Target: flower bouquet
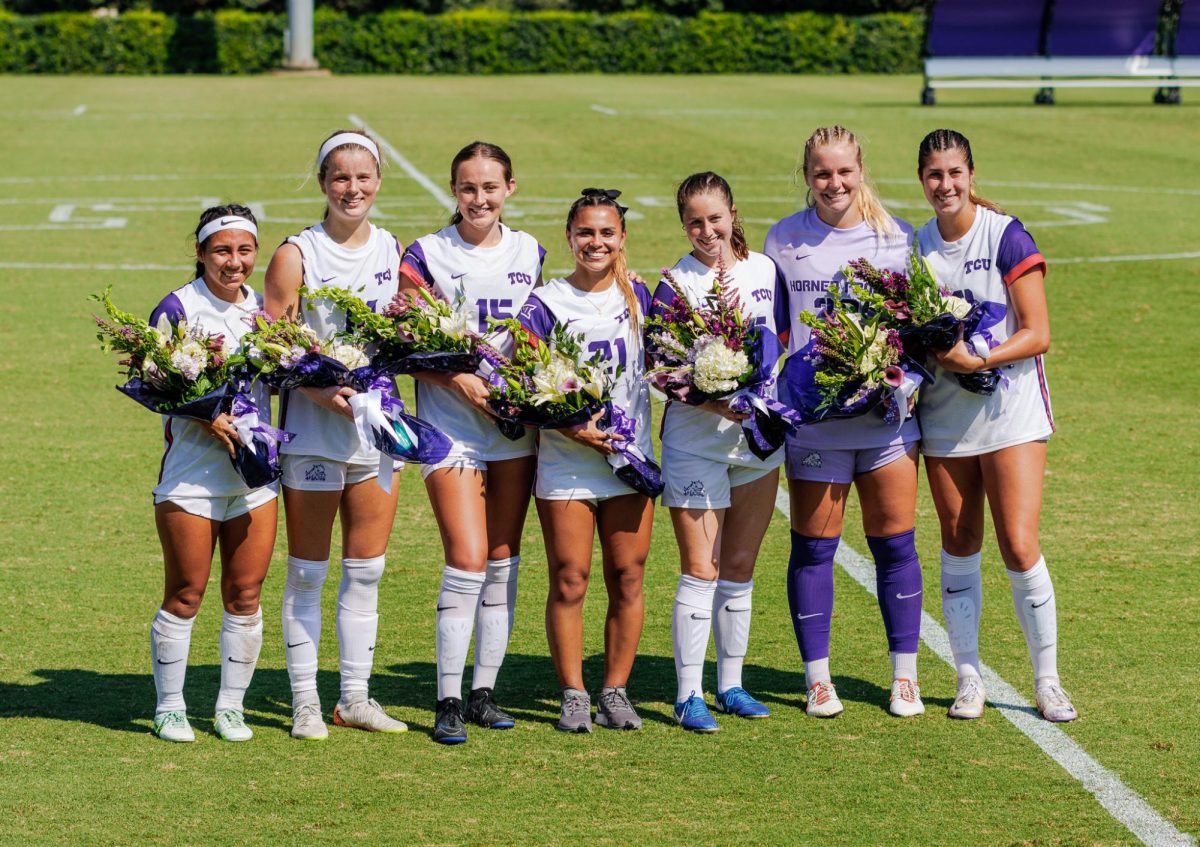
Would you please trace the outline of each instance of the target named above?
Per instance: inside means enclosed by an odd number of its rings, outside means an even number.
[[[812,330],[808,344],[787,359],[783,373],[784,399],[799,413],[804,423],[814,423],[828,419],[854,417],[864,414],[883,402],[885,421],[898,425],[907,418],[907,401],[922,381],[923,373],[904,354],[898,331],[887,326],[882,312],[869,317],[847,310],[836,285],[830,285],[832,307],[819,315],[808,311],[800,313],[800,320]]]
[[[279,459],[279,444],[291,441],[295,434],[270,426],[268,413],[265,421],[249,393],[250,381],[245,374],[235,380],[235,391],[231,399],[230,412],[238,438],[231,461],[241,477],[248,487],[255,488],[275,482],[282,474]]]
[[[605,411],[599,422],[599,428],[608,433],[621,436],[621,439],[613,439],[610,443],[616,452],[608,455],[606,459],[618,478],[637,492],[652,498],[659,496],[665,488],[661,478],[661,469],[653,460],[645,455],[637,445],[635,436],[637,421],[628,417],[624,411],[609,401],[605,407]]]
[[[1003,318],[1005,307],[995,303],[973,303],[969,297],[960,297],[939,284],[927,262],[915,242],[908,261],[908,274],[877,269],[864,259],[853,260],[843,272],[864,304],[870,309],[883,313],[885,322],[899,332],[904,351],[913,361],[923,361],[929,351],[942,352],[949,350],[963,337],[978,351],[977,343],[996,346],[980,333],[979,326],[984,325],[984,332]],[[961,386],[976,393],[992,394],[1002,377],[993,369],[972,374],[954,374]]]
[[[279,391],[304,387],[321,388],[344,385],[357,386],[370,381],[369,359],[355,337],[346,333],[340,333],[330,340],[321,340],[311,328],[300,322],[286,318],[274,320],[265,312],[259,311],[247,319],[253,328],[241,339],[246,359],[256,373],[256,378]]]
[[[733,411],[749,415],[742,427],[751,451],[763,460],[782,445],[786,432],[800,422],[795,413],[769,396],[782,347],[775,334],[743,319],[740,299],[728,283],[723,262],[719,262],[712,292],[704,297],[705,305],[694,309],[668,268],[662,269],[662,277],[673,293],[671,301],[646,320],[647,345],[652,363],[645,379],[672,399],[695,406],[712,399],[726,403]]]
[[[380,451],[378,483],[384,491],[390,491],[392,475],[392,459],[423,464],[436,464],[447,456],[452,446],[450,439],[437,428],[414,416],[406,413],[403,400],[396,396],[392,377],[385,374],[374,376],[370,383],[360,386],[357,393],[347,399],[353,412],[355,428],[363,445]]]

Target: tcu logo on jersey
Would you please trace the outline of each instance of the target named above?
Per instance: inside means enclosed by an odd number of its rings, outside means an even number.
[[[392,280],[392,272],[390,268],[388,268],[383,271],[374,274],[375,283],[379,284]]]
[[[506,275],[511,285],[532,285],[534,280],[530,275],[522,272],[511,272]]]
[[[770,302],[773,298],[773,293],[770,289],[760,288],[752,291],[751,294],[756,302],[761,302],[765,301]]]
[[[991,265],[991,257],[971,260],[967,260],[964,264],[964,274],[969,274],[973,271],[984,270],[990,269]]]
[[[617,322],[618,324],[622,323],[628,320],[630,316],[630,311],[627,306],[619,317],[618,315]]]

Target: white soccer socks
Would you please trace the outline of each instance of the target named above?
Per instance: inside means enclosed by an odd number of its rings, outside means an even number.
[[[153,619],[150,630],[152,670],[157,696],[156,714],[171,711],[186,711],[183,691],[187,661],[194,618],[181,618],[160,608]]]
[[[437,600],[436,623],[436,649],[439,701],[448,697],[462,699],[462,680],[475,612],[486,577],[485,573],[473,573],[446,565],[443,571],[441,587]]]
[[[339,586],[336,622],[339,643],[341,703],[347,705],[367,699],[378,625],[378,590],[385,566],[385,556],[364,559],[342,559],[342,579]]]
[[[499,669],[504,659],[513,625],[517,590],[519,555],[504,559],[488,561],[475,612],[475,659],[471,689],[485,688],[494,689]]]
[[[318,651],[321,635],[321,590],[327,575],[329,561],[312,561],[289,556],[281,610],[286,662],[292,690],[293,704],[317,702],[317,673]]]
[[[221,660],[220,687],[215,707],[217,713],[229,708],[242,713],[244,696],[253,676],[263,642],[262,608],[249,615],[243,616],[233,615],[225,610],[219,639]]]
[[[1025,636],[1037,687],[1059,684],[1056,660],[1056,647],[1057,635],[1055,594],[1052,583],[1044,558],[1040,559],[1026,572],[1007,571],[1011,584],[1014,608]]]
[[[743,583],[717,579],[713,602],[713,625],[717,659],[717,691],[722,694],[731,688],[742,687],[742,670],[748,646],[752,604],[753,579]]]
[[[693,694],[703,697],[703,666],[712,624],[714,601],[717,591],[717,582],[705,580],[682,574],[679,578],[673,612],[672,632],[677,676],[677,691],[676,702],[684,702]]]
[[[969,677],[981,678],[978,644],[980,618],[982,606],[982,584],[980,568],[981,556],[979,552],[966,556],[955,556],[941,550],[941,585],[943,614],[959,680]]]

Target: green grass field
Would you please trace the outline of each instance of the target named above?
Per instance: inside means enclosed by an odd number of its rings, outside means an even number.
[[[474,732],[464,748],[444,749],[429,739],[435,690],[433,608],[442,555],[418,472],[406,471],[383,590],[373,695],[413,729],[395,738],[334,729],[324,745],[289,739],[290,698],[278,622],[286,552],[281,538],[264,592],[266,646],[246,704],[253,742],[225,745],[210,732],[219,668],[220,603],[215,579],[194,633],[186,693],[199,743],[169,746],[149,734],[154,702],[146,633],[161,593],[161,561],[149,497],[160,453],[159,420],[115,393],[116,364],[95,345],[86,296],[111,284],[118,305],[145,314],[164,292],[191,279],[189,235],[203,206],[219,201],[250,202],[263,218],[257,289],[273,245],[320,216],[316,181],[302,182],[319,140],[357,115],[440,186],[454,151],[476,137],[500,143],[514,157],[519,185],[507,218],[548,246],[547,272],[567,266],[561,219],[583,185],[621,188],[640,217],[630,222],[631,264],[649,276],[687,250],[673,207],[673,184],[692,171],[712,168],[730,178],[753,245],[803,200],[790,178],[801,142],[815,126],[840,121],[859,132],[883,198],[915,224],[929,217],[915,175],[916,144],[929,129],[950,125],[972,138],[981,191],[1024,219],[1047,257],[1054,341],[1047,361],[1059,431],[1051,443],[1042,539],[1058,593],[1061,671],[1083,717],[1064,732],[1182,832],[1200,836],[1200,736],[1192,726],[1200,699],[1197,369],[1200,341],[1186,300],[1200,288],[1195,216],[1200,190],[1197,106],[1153,107],[1144,92],[1061,92],[1058,107],[1032,107],[1028,93],[945,94],[936,109],[918,107],[916,77],[566,77],[514,78],[4,78],[1,88],[0,325],[3,467],[0,471],[0,844],[823,844],[1119,845],[1137,841],[1086,789],[992,708],[976,723],[944,718],[955,684],[951,669],[922,647],[923,718],[901,721],[887,716],[887,648],[874,599],[839,569],[832,672],[848,709],[834,722],[806,719],[799,708],[804,680],[786,609],[787,520],[777,514],[761,555],[746,685],[774,709],[767,722],[723,720],[720,734],[697,738],[674,727],[670,611],[678,569],[668,514],[660,509],[647,574],[647,625],[630,689],[647,723],[643,733],[556,734],[557,690],[542,627],[545,551],[533,516],[527,526],[516,628],[497,696],[520,720],[511,733]],[[982,658],[1031,699],[1031,672],[994,542],[986,544]],[[442,226],[446,211],[398,166],[389,167],[377,206],[378,220],[406,241]],[[320,685],[327,711],[337,698],[334,575],[330,575]],[[923,480],[917,531],[927,588],[937,587],[938,536]],[[587,679],[599,684],[603,592],[594,584],[588,608]],[[925,609],[941,620],[937,590],[926,590]],[[845,537],[864,552],[860,531]]]

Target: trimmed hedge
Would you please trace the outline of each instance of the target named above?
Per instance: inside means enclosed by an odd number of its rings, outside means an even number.
[[[893,13],[855,17],[808,12],[780,15],[705,13],[687,19],[650,11],[609,14],[566,12],[511,13],[486,9],[432,16],[401,10],[354,17],[319,7],[315,19],[315,58],[334,73],[477,74],[584,72],[657,73],[902,73],[919,71],[923,21],[919,14]],[[227,10],[189,18],[173,18],[157,12],[130,12],[117,17],[97,17],[79,12],[20,17],[0,12],[0,71],[23,73],[260,73],[280,66],[283,56],[284,15]]]

